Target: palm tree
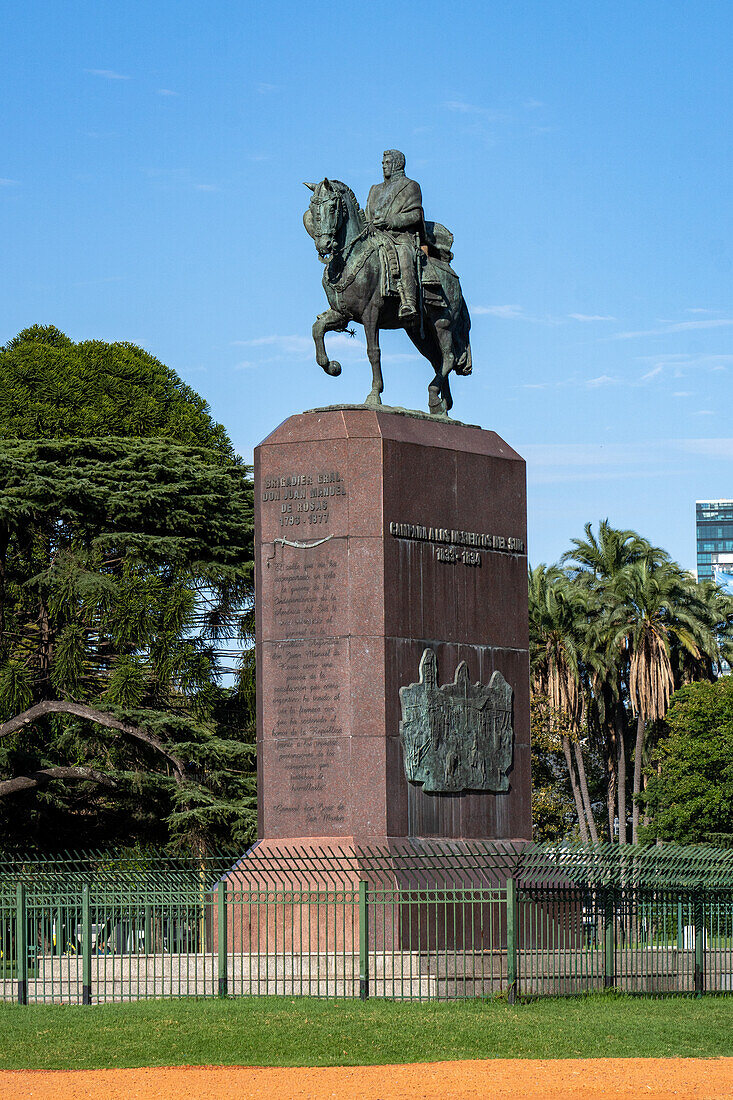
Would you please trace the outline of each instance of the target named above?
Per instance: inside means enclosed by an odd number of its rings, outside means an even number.
[[[671,560],[667,552],[650,544],[647,540],[631,529],[614,529],[606,519],[599,521],[598,536],[593,534],[591,522],[584,525],[585,539],[571,539],[572,549],[562,554],[561,563],[575,563],[570,571],[572,576],[585,577],[592,576],[600,588],[607,587],[622,568],[634,562],[645,561],[655,567]]]
[[[585,539],[571,539],[572,548],[562,556],[561,561],[569,564],[570,576],[587,587],[593,602],[594,610],[586,648],[586,662],[593,671],[594,693],[603,715],[604,739],[604,755],[607,763],[609,802],[609,833],[613,837],[614,812],[609,798],[615,793],[618,803],[619,844],[625,845],[627,837],[627,824],[626,712],[624,703],[628,665],[624,651],[614,644],[610,616],[614,603],[614,588],[619,573],[630,564],[644,561],[655,567],[669,560],[667,553],[630,529],[614,529],[605,518],[599,522],[597,536],[593,532],[591,522],[584,525]]]
[[[638,841],[640,790],[644,774],[644,753],[649,732],[666,713],[671,691],[687,681],[714,677],[723,658],[733,660],[733,600],[711,582],[699,584],[670,559],[669,555],[632,530],[616,529],[602,519],[595,534],[590,523],[561,560],[565,568],[540,566],[530,572],[530,645],[534,691],[544,693],[556,715],[582,835],[595,834],[580,738],[580,728],[587,728],[591,744],[598,748],[606,763],[609,835],[613,838],[615,818],[618,809],[619,845],[627,842],[627,797],[632,793],[632,841]],[[635,744],[632,792],[627,790],[627,760],[631,718],[635,719]]]
[[[628,694],[633,716],[637,719],[634,762],[632,821],[632,843],[638,842],[639,803],[646,732],[649,723],[665,718],[674,684],[672,656],[675,649],[698,663],[702,654],[716,651],[716,641],[705,620],[705,606],[690,587],[688,578],[677,565],[668,560],[659,564],[641,558],[619,570],[612,587],[613,607],[610,617],[612,628],[610,646],[625,649],[629,659]]]
[[[581,839],[587,843],[591,837],[596,844],[598,837],[589,797],[586,774],[579,740],[583,714],[581,683],[582,624],[583,616],[581,589],[574,585],[562,570],[542,564],[529,571],[530,639],[530,653],[534,693],[546,697],[558,727],[577,813]],[[573,760],[573,746],[575,751],[575,764]]]
[[[672,661],[676,687],[696,681],[704,680],[713,681],[719,672],[723,662],[733,663],[733,599],[712,580],[699,582],[687,573],[683,579],[682,601],[693,609],[695,614],[707,628],[710,645],[701,648],[699,658],[693,658],[689,652],[678,647],[673,648]]]

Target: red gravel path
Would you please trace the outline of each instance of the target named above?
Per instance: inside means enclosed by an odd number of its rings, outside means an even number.
[[[451,1062],[389,1066],[309,1068],[187,1067],[65,1071],[0,1071],[0,1096],[5,1100],[171,1100],[334,1100],[440,1100],[446,1097],[488,1100],[507,1100],[520,1097],[529,1100],[589,1100],[596,1097],[617,1100],[661,1100],[691,1098],[698,1100],[722,1100],[733,1097],[733,1058],[716,1059],[659,1059],[503,1060]]]

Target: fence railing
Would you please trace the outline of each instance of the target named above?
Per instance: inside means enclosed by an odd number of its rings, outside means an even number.
[[[540,846],[456,845],[421,845],[393,851],[324,849],[318,854],[295,852],[241,859],[223,856],[203,861],[125,860],[99,854],[58,861],[28,857],[0,860],[0,1000],[89,1004],[155,997],[273,995],[430,1000],[481,997],[567,995],[608,988],[634,993],[728,993],[733,991],[733,886],[690,871],[704,867],[698,848],[688,864],[676,850],[677,881],[669,874],[664,882],[647,849],[632,850],[620,865],[614,852],[604,865],[597,849]],[[726,870],[713,852],[711,865]]]

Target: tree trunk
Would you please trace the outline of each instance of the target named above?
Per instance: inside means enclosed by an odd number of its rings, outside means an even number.
[[[567,764],[571,787],[575,803],[582,843],[588,844],[589,840],[588,829],[582,800],[574,770],[569,738],[563,735],[562,740],[563,750]]]
[[[0,531],[0,647],[4,641],[5,627],[5,602],[6,580],[6,559],[9,537],[7,530],[3,528]]]
[[[618,703],[616,710],[617,763],[618,786],[618,810],[619,832],[619,845],[625,845],[627,841],[626,818],[627,811],[626,806],[626,761],[624,731],[624,714],[622,704]]]
[[[117,784],[111,777],[87,767],[65,767],[60,766],[41,769],[24,776],[17,776],[11,779],[0,781],[0,798],[25,790],[33,789],[43,783],[54,779],[73,780],[89,780],[102,785],[114,788]]]
[[[591,805],[588,789],[586,773],[580,742],[576,741],[574,747],[575,758],[577,767],[581,793],[588,826],[593,844],[598,844],[598,836]]]
[[[636,734],[634,768],[632,819],[632,844],[638,843],[639,801],[639,796],[641,789],[641,781],[646,723],[643,717],[640,713],[637,719],[637,730]]]
[[[616,734],[612,725],[607,725],[607,752],[606,756],[607,778],[607,803],[609,840],[612,844],[615,838],[614,821],[616,814],[616,808],[618,784]]]
[[[83,718],[108,728],[119,730],[129,736],[150,746],[167,758],[173,766],[175,777],[179,784],[183,781],[185,770],[183,763],[159,738],[138,726],[122,721],[107,713],[87,705],[63,700],[47,700],[34,705],[24,712],[0,724],[0,738],[30,724],[38,718],[51,713],[64,713]]]

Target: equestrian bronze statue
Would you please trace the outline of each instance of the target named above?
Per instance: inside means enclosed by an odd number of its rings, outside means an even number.
[[[325,267],[323,284],[330,308],[318,316],[313,326],[317,362],[330,376],[341,374],[341,364],[328,358],[324,341],[326,331],[345,331],[352,320],[363,324],[373,380],[366,404],[380,405],[383,386],[379,330],[404,328],[419,352],[430,362],[435,374],[428,387],[430,413],[446,415],[452,406],[448,374],[471,374],[470,320],[458,277],[451,267],[453,237],[444,226],[424,219],[420,186],[404,174],[405,156],[397,150],[387,150],[383,158],[384,181],[371,188],[364,212],[350,188],[340,181],[325,179],[318,184],[306,183],[313,194],[303,220]]]

